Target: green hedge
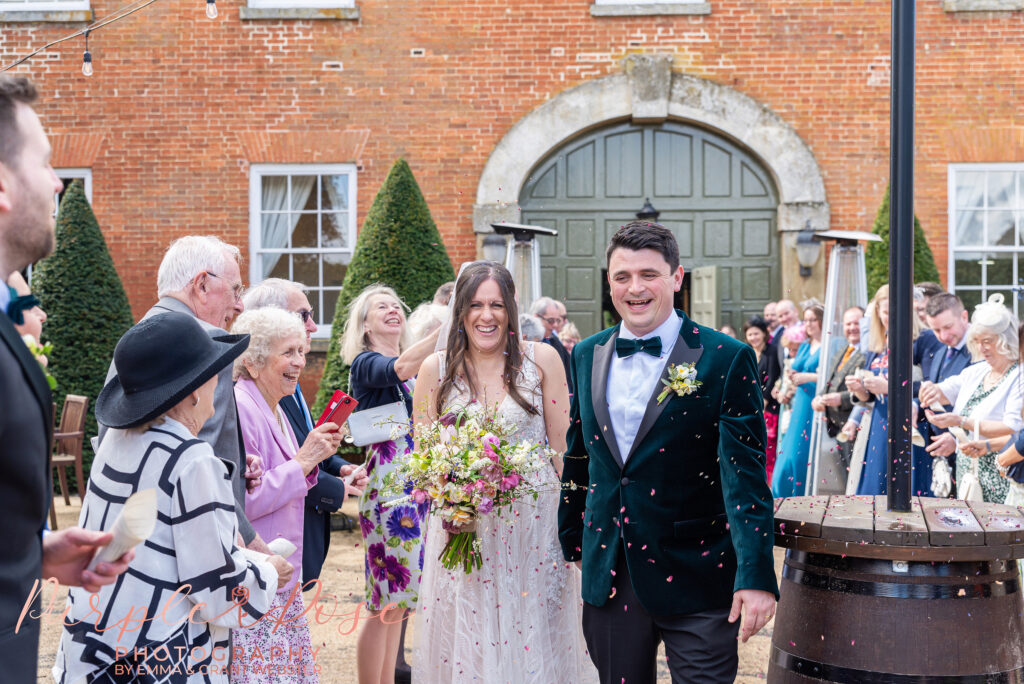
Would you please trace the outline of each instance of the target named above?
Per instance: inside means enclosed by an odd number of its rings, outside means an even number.
[[[872,232],[882,237],[882,242],[869,242],[866,253],[866,263],[868,298],[873,297],[878,288],[889,282],[890,227],[889,222],[890,188],[887,187],[882,203],[876,215]],[[925,235],[918,219],[915,214],[914,219],[914,282],[939,282],[939,273]]]
[[[349,304],[368,284],[379,283],[390,285],[410,308],[431,300],[435,291],[441,284],[454,279],[455,272],[425,200],[409,166],[404,159],[399,159],[390,170],[369,210],[357,240],[353,258],[347,270],[337,302],[325,368],[313,410],[313,415],[319,415],[335,389],[348,389],[348,367],[340,357],[340,340],[347,317]]]
[[[133,322],[128,300],[95,216],[86,198],[81,180],[75,180],[67,189],[61,202],[56,228],[56,251],[37,265],[33,273],[32,287],[49,317],[43,331],[43,341],[53,343],[53,350],[49,357],[49,369],[58,382],[53,397],[60,412],[66,394],[85,395],[89,400],[83,449],[84,475],[88,477],[93,455],[89,439],[97,433],[94,404],[103,385],[116,343]]]

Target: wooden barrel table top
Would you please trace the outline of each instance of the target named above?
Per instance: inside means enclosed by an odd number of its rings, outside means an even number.
[[[1024,512],[1012,506],[923,497],[913,499],[910,513],[887,512],[885,496],[807,496],[775,500],[775,544],[787,549],[767,677],[770,684],[808,684],[826,682],[868,684],[1024,684],[1024,604],[1016,559],[1024,558]]]
[[[913,498],[911,512],[891,512],[886,509],[886,496],[834,496],[782,497],[775,500],[775,545],[788,549],[865,558],[940,562],[1024,558],[1024,511],[1012,506],[971,501],[918,497]]]

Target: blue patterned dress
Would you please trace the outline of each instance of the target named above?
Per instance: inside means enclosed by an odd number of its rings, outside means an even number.
[[[771,484],[774,497],[803,496],[806,490],[807,469],[810,450],[810,437],[813,415],[811,403],[816,391],[817,382],[809,382],[797,386],[792,402],[792,412],[788,428],[779,447]],[[795,372],[800,373],[804,372],[817,373],[820,358],[819,347],[812,352],[810,342],[804,342],[799,348],[792,367]]]
[[[417,606],[423,562],[423,542],[429,502],[421,505],[407,504],[390,507],[384,505],[390,497],[382,494],[385,478],[413,449],[412,433],[398,439],[368,445],[366,464],[368,483],[359,504],[359,522],[365,549],[365,591],[367,608],[380,611],[392,603],[399,609],[413,609]],[[360,408],[370,408],[399,400],[399,396],[406,400],[408,409],[411,404],[408,388],[394,373],[394,357],[388,358],[374,352],[364,352],[353,361],[351,372],[353,396],[360,402]]]

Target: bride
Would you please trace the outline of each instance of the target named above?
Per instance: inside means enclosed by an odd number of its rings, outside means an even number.
[[[477,524],[484,566],[470,574],[446,570],[437,559],[448,537],[437,518],[430,520],[426,537],[413,675],[415,682],[580,682],[597,679],[581,631],[580,571],[563,561],[557,536],[557,513],[561,459],[532,479],[540,497],[525,499],[500,515],[483,516]],[[424,360],[414,391],[415,423],[430,423],[453,407],[471,410],[496,410],[517,427],[515,439],[548,444],[557,452],[565,452],[568,420],[568,393],[562,362],[554,349],[548,345],[520,342],[514,287],[510,273],[496,262],[476,262],[464,268],[456,284],[446,349]]]

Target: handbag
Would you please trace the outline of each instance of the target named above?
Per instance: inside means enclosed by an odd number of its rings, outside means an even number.
[[[408,434],[410,418],[402,393],[396,388],[400,399],[395,402],[355,412],[350,415],[348,419],[349,430],[354,446],[364,446],[402,438]]]

